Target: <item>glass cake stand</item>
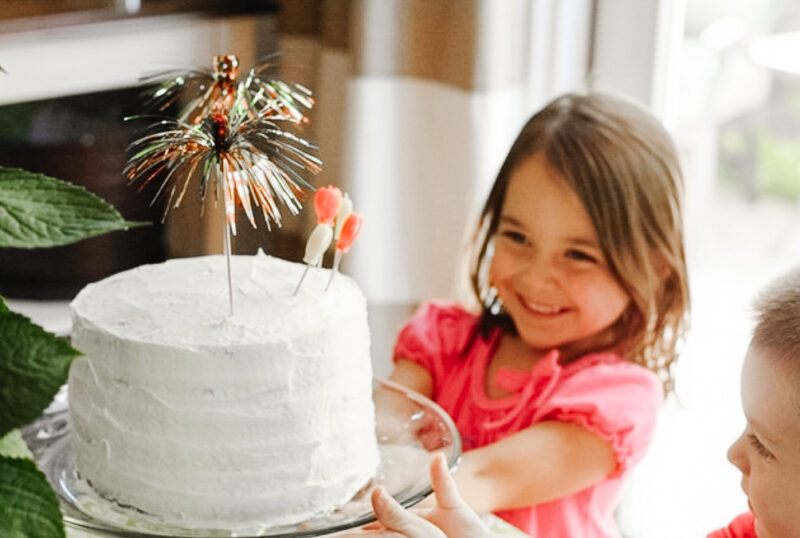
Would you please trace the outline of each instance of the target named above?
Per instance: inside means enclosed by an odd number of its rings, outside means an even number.
[[[432,492],[429,476],[429,461],[434,453],[444,452],[449,469],[456,467],[461,455],[460,438],[452,420],[439,406],[423,396],[391,382],[376,379],[373,384],[376,409],[376,431],[379,445],[380,465],[371,483],[343,506],[333,511],[297,524],[273,527],[253,526],[231,529],[186,529],[159,522],[157,517],[120,506],[100,496],[80,479],[71,450],[69,420],[64,391],[57,398],[61,405],[52,406],[35,422],[23,429],[23,435],[31,448],[38,464],[57,494],[68,538],[107,537],[145,537],[160,536],[183,537],[303,537],[324,535],[367,524],[375,520],[368,494],[375,486],[382,485],[402,505],[408,507],[418,503]]]

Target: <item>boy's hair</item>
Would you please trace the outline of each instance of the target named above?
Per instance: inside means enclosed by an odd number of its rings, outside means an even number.
[[[653,116],[633,103],[606,94],[567,95],[557,98],[532,117],[522,129],[503,163],[483,209],[474,238],[469,270],[473,295],[483,307],[478,329],[484,338],[497,326],[514,332],[513,321],[501,310],[486,278],[492,254],[492,245],[511,174],[528,157],[542,151],[551,166],[561,174],[577,194],[591,219],[611,272],[631,298],[631,304],[615,324],[616,340],[610,347],[623,351],[626,358],[650,369],[660,377],[667,391],[672,388],[671,366],[677,355],[677,344],[687,328],[689,297],[684,250],[681,205],[682,177],[676,151],[670,136]]]
[[[750,345],[751,348],[766,351],[790,364],[792,372],[800,372],[800,266],[779,277],[761,291],[757,296],[753,304],[756,316],[756,321]]]

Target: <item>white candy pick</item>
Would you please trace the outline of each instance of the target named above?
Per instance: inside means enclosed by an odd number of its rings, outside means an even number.
[[[325,224],[317,224],[308,239],[305,250],[305,254],[303,260],[306,264],[313,266],[320,266],[324,254],[332,242],[333,235],[333,231],[331,227]]]

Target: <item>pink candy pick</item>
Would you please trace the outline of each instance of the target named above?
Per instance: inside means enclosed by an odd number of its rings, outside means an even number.
[[[314,197],[314,206],[317,217],[318,224],[325,224],[329,226],[333,226],[339,209],[342,198],[342,193],[340,189],[332,186],[328,186],[317,190]]]
[[[341,228],[340,234],[336,246],[336,251],[331,276],[325,289],[329,288],[338,270],[343,254],[347,253],[355,240],[358,236],[362,227],[363,219],[360,214],[355,212],[348,215]]]
[[[341,232],[336,245],[336,250],[344,253],[348,252],[352,244],[359,234],[363,223],[363,217],[358,213],[351,213],[345,221],[342,227]]]

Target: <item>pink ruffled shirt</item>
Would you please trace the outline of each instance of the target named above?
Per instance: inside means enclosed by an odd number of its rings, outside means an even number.
[[[612,353],[590,354],[562,367],[555,352],[536,362],[529,374],[507,370],[497,375],[504,388],[517,390],[511,396],[495,399],[487,397],[484,385],[487,368],[501,333],[497,331],[487,340],[478,337],[467,350],[467,345],[478,320],[477,316],[456,305],[448,303],[430,303],[419,309],[399,334],[394,353],[394,360],[410,360],[426,369],[433,378],[433,399],[452,416],[461,435],[464,451],[485,446],[542,421],[560,421],[578,424],[609,442],[616,453],[616,467],[603,481],[569,496],[526,508],[497,512],[500,517],[536,538],[608,538],[621,536],[613,516],[627,472],[644,456],[650,443],[663,398],[662,384],[653,373]]]

